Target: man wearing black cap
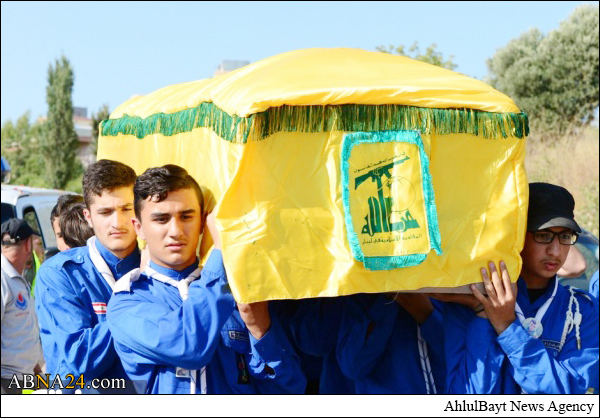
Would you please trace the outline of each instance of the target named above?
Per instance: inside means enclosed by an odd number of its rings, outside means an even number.
[[[30,296],[30,286],[23,276],[26,265],[32,256],[34,231],[24,220],[12,218],[1,224],[1,295],[2,299],[1,318],[1,379],[2,393],[16,394],[22,393],[23,379],[24,374],[42,373],[40,364],[44,364],[34,303]]]
[[[512,284],[504,262],[500,261],[500,273],[493,262],[489,262],[489,269],[481,268],[481,274],[487,295],[483,295],[475,286],[471,287],[474,296],[460,305],[453,303],[447,305],[444,320],[448,374],[448,393],[561,394],[583,394],[598,384],[598,318],[592,301],[587,292],[558,284],[556,273],[564,263],[571,247],[576,241],[580,228],[574,219],[574,200],[570,193],[562,187],[545,183],[531,183],[530,189],[528,221],[524,247],[521,253],[523,264],[517,284]]]

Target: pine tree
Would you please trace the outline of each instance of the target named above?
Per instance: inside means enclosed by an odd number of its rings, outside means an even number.
[[[81,164],[77,157],[79,142],[74,128],[73,117],[72,92],[74,81],[74,74],[71,66],[64,54],[61,59],[56,60],[55,67],[49,66],[48,73],[47,99],[48,107],[48,117],[43,128],[43,144],[45,164],[49,183],[52,188],[64,189],[70,179],[74,178],[81,170]]]

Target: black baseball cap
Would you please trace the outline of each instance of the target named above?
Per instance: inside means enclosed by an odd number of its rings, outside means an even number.
[[[2,244],[7,245],[15,244],[22,241],[27,239],[32,235],[38,235],[29,225],[25,220],[21,219],[11,218],[1,224],[1,230]],[[7,233],[8,235],[8,239],[4,238]]]
[[[561,186],[539,182],[529,184],[529,201],[527,230],[532,231],[555,227],[565,227],[571,229],[580,234],[581,229],[574,219],[574,210],[575,202],[571,193]]]

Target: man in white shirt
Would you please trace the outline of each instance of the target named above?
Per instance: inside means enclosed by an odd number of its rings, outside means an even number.
[[[23,272],[27,263],[31,259],[33,250],[33,234],[37,235],[24,220],[12,218],[6,221],[1,226],[1,300],[1,385],[3,394],[17,394],[22,393],[23,381],[23,375],[28,374],[41,373],[41,366],[43,362],[43,356],[34,304],[31,294],[30,286],[23,276]],[[18,385],[15,379],[19,381]]]

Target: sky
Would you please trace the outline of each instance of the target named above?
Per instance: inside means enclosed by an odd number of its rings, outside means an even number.
[[[557,28],[577,6],[588,2],[569,1],[553,2],[263,2],[1,2],[1,121],[15,120],[29,110],[32,120],[47,113],[46,92],[48,67],[63,54],[70,60],[75,76],[73,106],[88,107],[88,117],[105,103],[112,110],[135,94],[146,94],[168,85],[211,77],[223,59],[256,61],[291,50],[314,47],[354,47],[374,51],[378,45],[410,46],[417,40],[422,52],[433,42],[446,58],[453,54],[458,72],[481,79],[487,75],[486,60],[511,40],[531,28],[536,27],[545,33]]]

